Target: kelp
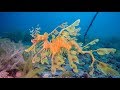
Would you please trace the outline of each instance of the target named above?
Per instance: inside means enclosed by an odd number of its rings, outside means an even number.
[[[79,54],[86,55],[84,54],[88,54],[89,55],[91,59],[91,63],[89,67],[90,69],[89,75],[90,74],[91,76],[94,72],[95,68],[94,69],[95,62],[97,62],[97,66],[104,74],[108,73],[112,75],[118,75],[116,71],[115,71],[107,65],[102,63],[102,62],[97,60],[96,59],[94,55],[94,52],[97,52],[99,56],[100,55],[104,55],[106,54],[115,53],[116,51],[116,49],[110,48],[100,48],[96,50],[87,50],[91,45],[95,45],[99,40],[100,39],[96,39],[87,44],[83,46],[83,42],[77,43],[77,39],[76,36],[79,35],[80,28],[78,27],[80,23],[80,19],[79,19],[77,20],[70,25],[69,26],[67,22],[62,24],[57,27],[50,33],[49,34],[46,32],[42,35],[40,35],[40,32],[36,31],[39,29],[33,29],[33,34],[31,34],[33,38],[31,41],[33,43],[31,47],[25,50],[27,53],[32,52],[33,52],[34,48],[32,47],[37,48],[32,59],[32,63],[38,63],[38,62],[42,64],[49,64],[51,67],[51,73],[54,74],[55,74],[57,70],[61,70],[64,72],[66,71],[64,67],[67,63],[68,60],[68,62],[73,71],[73,72],[77,73],[79,72],[78,67],[80,61],[78,57]],[[41,41],[42,43],[42,45],[38,45]],[[62,31],[57,30],[59,27],[61,30]],[[49,37],[51,36],[52,38]],[[28,74],[27,76],[29,76]],[[36,33],[37,32],[39,33]]]

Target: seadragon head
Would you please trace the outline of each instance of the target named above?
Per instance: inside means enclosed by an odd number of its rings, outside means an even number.
[[[34,38],[30,41],[34,44],[37,44],[39,42],[44,41],[48,39],[48,33],[45,32],[43,35],[40,35],[40,28],[38,24],[36,28],[33,28],[33,26],[31,31],[30,29],[30,35]]]
[[[34,52],[35,48],[35,47],[38,43],[43,41],[43,42],[47,41],[49,35],[47,35],[49,34],[45,32],[43,35],[40,35],[40,28],[38,24],[36,28],[33,28],[33,26],[31,31],[30,29],[30,35],[34,38],[32,39],[31,40],[32,44],[33,45],[24,51],[29,52],[33,50]]]
[[[36,44],[42,41],[46,41],[48,38],[48,33],[44,33],[43,35],[37,34],[36,33],[36,37],[30,41],[34,44]]]

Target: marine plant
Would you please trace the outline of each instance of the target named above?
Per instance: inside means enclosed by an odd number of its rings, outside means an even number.
[[[24,62],[24,59],[22,54],[24,50],[24,47],[22,43],[20,42],[18,43],[12,42],[8,39],[6,38],[2,39],[4,38],[0,38],[0,71],[5,70],[10,70],[15,68],[20,65],[20,64]]]
[[[21,78],[38,78],[39,75],[36,75],[39,73],[43,71],[44,71],[45,67],[41,66],[40,68],[34,66],[30,60],[31,59],[27,59],[27,61],[24,61],[26,62],[22,65],[20,65],[22,66],[18,68],[19,72],[18,73],[22,74],[18,77]]]
[[[51,65],[51,70],[52,74],[55,74],[57,70],[61,70],[64,72],[66,71],[64,67],[64,65],[68,64],[68,62],[71,68],[72,68],[73,72],[77,73],[79,72],[78,67],[81,62],[79,58],[77,56],[81,54],[84,55],[88,54],[91,58],[91,63],[89,67],[90,69],[89,73],[91,76],[94,72],[95,67],[96,65],[97,69],[104,73],[104,74],[109,75],[119,76],[120,74],[109,65],[101,61],[96,59],[94,53],[96,53],[101,56],[112,53],[115,53],[116,51],[116,49],[112,48],[101,48],[94,50],[87,50],[91,47],[89,46],[96,44],[99,40],[100,39],[96,39],[87,44],[83,46],[82,42],[77,43],[77,38],[75,37],[81,34],[79,34],[80,28],[79,29],[80,18],[70,25],[66,24],[68,23],[66,22],[62,24],[57,27],[50,33],[45,32],[43,35],[41,35],[38,27],[34,29],[34,28],[30,31],[31,35],[34,38],[30,41],[32,42],[32,46],[25,50],[25,52],[29,53],[33,53],[33,57],[31,62],[34,63],[48,64]],[[59,30],[60,28],[60,32]]]

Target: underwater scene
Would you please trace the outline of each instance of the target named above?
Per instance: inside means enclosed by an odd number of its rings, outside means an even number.
[[[120,78],[120,12],[0,12],[0,78]]]

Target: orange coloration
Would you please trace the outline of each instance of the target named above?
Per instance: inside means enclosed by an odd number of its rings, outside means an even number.
[[[45,32],[44,35],[37,34],[36,36],[37,37],[31,40],[32,43],[36,43],[36,44],[40,42],[41,41],[47,40],[48,38],[48,36]]]
[[[71,46],[64,38],[58,37],[55,39],[51,41],[53,42],[50,43],[47,41],[44,42],[43,47],[45,49],[50,49],[50,50],[52,53],[54,55],[60,52],[61,48],[66,48],[64,49],[70,50],[71,48]]]
[[[94,54],[93,56],[93,52],[98,51],[98,48],[97,50],[83,51],[84,48],[89,45],[92,45],[98,41],[96,41],[91,43],[91,42],[83,47],[79,46],[79,44],[75,41],[76,39],[77,38],[73,37],[77,35],[77,30],[80,28],[76,29],[76,26],[80,25],[79,24],[80,20],[78,18],[78,20],[74,22],[74,23],[67,27],[64,27],[59,33],[58,32],[55,28],[50,34],[45,33],[42,35],[38,34],[38,33],[34,35],[34,39],[33,39],[30,41],[34,44],[32,46],[25,50],[26,52],[35,51],[35,46],[40,42],[42,41],[43,42],[42,47],[42,49],[40,45],[40,49],[37,53],[35,52],[35,54],[32,60],[32,63],[35,63],[40,61],[40,60],[36,60],[39,59],[40,58],[41,59],[41,64],[42,63],[44,63],[43,60],[47,60],[48,59],[47,56],[50,57],[51,57],[51,70],[53,75],[56,71],[56,70],[60,70],[65,71],[64,66],[63,66],[65,63],[66,57],[64,58],[63,54],[67,54],[68,59],[70,66],[76,74],[77,72],[78,74],[78,71],[76,63],[80,64],[79,63],[79,61],[77,55],[80,54],[89,54],[91,58],[91,62],[92,61],[90,66],[90,70],[89,74],[92,75],[94,71],[94,64],[96,60],[99,64],[98,69],[99,67],[102,71],[102,72],[110,74],[114,75],[113,74],[117,72],[113,70],[106,66],[107,68],[108,69],[104,69],[105,65],[101,64],[101,62],[95,59]],[[48,38],[49,35],[53,36],[52,37],[52,39],[49,43]],[[37,56],[40,54],[42,56],[39,56],[41,57]],[[58,34],[59,35],[55,34],[58,33]],[[73,51],[75,52],[70,52]],[[56,31],[56,33],[54,32]],[[65,52],[64,50],[65,48]],[[106,54],[106,51],[105,52]]]
[[[52,57],[51,59],[52,63],[51,71],[54,73],[56,70],[57,69],[64,70],[61,66],[61,62],[58,62],[57,60],[57,66],[55,63],[55,56],[60,53],[61,48],[64,48],[69,51],[71,49],[72,45],[68,40],[67,42],[67,39],[60,37],[58,37],[54,39],[50,42],[47,40],[47,35],[46,34],[42,35],[40,35],[38,34],[36,38],[33,40],[37,42],[35,42],[37,45],[38,42],[43,41],[43,45],[41,46],[43,46],[41,50],[33,57],[32,62],[35,63],[36,62],[35,59],[36,58],[38,53],[41,53],[42,50],[50,50]]]
[[[44,40],[43,47],[45,49],[49,49],[50,48],[50,44],[47,39],[45,42]]]

